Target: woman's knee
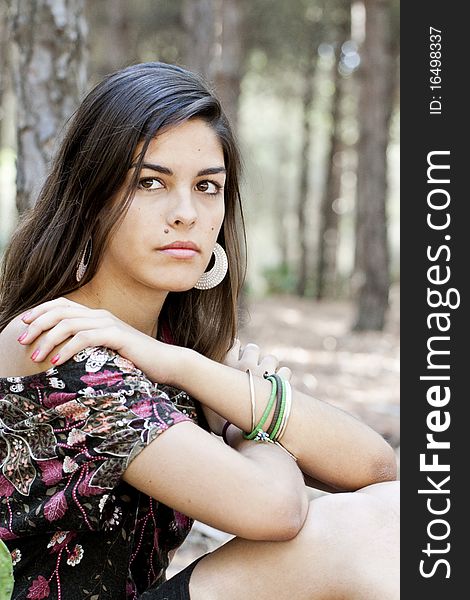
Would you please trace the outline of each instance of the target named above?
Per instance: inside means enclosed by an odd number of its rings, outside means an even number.
[[[282,542],[258,542],[234,538],[200,561],[194,571],[190,581],[191,597],[197,600],[239,599],[241,590],[251,590],[254,596],[261,599],[275,597],[281,600],[294,597],[303,600],[321,599],[337,597],[366,600],[373,598],[366,590],[377,589],[377,598],[398,598],[390,589],[398,579],[396,555],[396,527],[391,504],[369,492],[363,493],[345,493],[326,495],[310,501],[307,517],[301,530],[295,538]],[[282,564],[282,577],[273,579],[273,574]],[[374,581],[374,572],[388,573],[380,580]]]
[[[400,481],[391,481],[389,482],[377,483],[358,490],[358,493],[366,493],[384,502],[384,510],[393,510],[399,517],[400,511]]]
[[[334,582],[346,598],[374,598],[374,593],[385,598],[398,598],[399,568],[399,520],[398,516],[396,486],[391,485],[389,489],[371,490],[364,493],[359,492],[334,494],[315,499],[310,502],[308,515],[301,532],[295,539],[307,564],[311,554],[311,559],[318,558],[318,549],[321,548],[323,571],[336,579],[341,572],[341,578]],[[377,572],[385,574],[380,580],[376,578]],[[366,594],[365,590],[371,590],[372,595]],[[305,570],[306,577],[309,571]]]
[[[379,538],[383,536],[385,528],[397,533],[399,526],[399,496],[397,482],[391,482],[386,484],[377,484],[377,487],[370,486],[360,491],[326,495],[310,501],[308,514],[299,536],[304,537],[314,537],[317,544],[320,539],[326,545],[331,543],[337,551],[340,550],[339,540],[343,540],[343,544],[357,546],[366,538]]]

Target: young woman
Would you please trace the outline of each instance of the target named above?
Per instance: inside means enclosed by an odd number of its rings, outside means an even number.
[[[93,599],[313,599],[333,598],[393,600],[398,598],[397,482],[394,452],[379,434],[346,413],[290,387],[290,370],[252,343],[242,349],[237,338],[237,299],[243,280],[244,234],[238,184],[240,161],[233,135],[217,99],[197,76],[177,66],[145,62],[110,75],[87,95],[69,126],[47,180],[33,209],[24,217],[5,254],[1,283],[0,344],[0,535],[12,553],[15,578],[14,598]],[[191,529],[193,518],[236,536],[167,581],[164,573],[174,552]],[[332,493],[310,501],[305,482]]]

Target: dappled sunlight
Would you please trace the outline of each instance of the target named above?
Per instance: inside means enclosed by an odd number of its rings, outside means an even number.
[[[276,317],[288,324],[293,325],[297,325],[301,322],[302,316],[300,310],[290,309],[283,310],[277,311]]]
[[[240,335],[242,343],[253,342],[261,347],[262,355],[275,354],[282,364],[292,369],[292,384],[301,391],[340,407],[366,422],[383,435],[397,449],[399,445],[399,387],[400,365],[399,342],[399,289],[395,287],[390,295],[391,305],[387,326],[384,332],[351,332],[354,313],[353,303],[341,301],[329,301],[317,302],[311,299],[288,296],[275,296],[251,301],[248,306],[249,318]]]

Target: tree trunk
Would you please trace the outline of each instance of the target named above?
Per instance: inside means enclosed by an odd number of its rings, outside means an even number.
[[[277,185],[275,186],[276,192],[274,198],[275,222],[275,233],[277,242],[279,246],[281,258],[281,264],[283,269],[289,270],[289,248],[288,243],[289,237],[290,207],[285,192],[285,166],[288,161],[288,150],[286,146],[285,141],[281,139],[278,143],[277,150]],[[286,102],[284,114],[288,114],[288,106]]]
[[[355,330],[383,330],[388,303],[389,283],[389,257],[387,235],[386,199],[387,193],[387,153],[389,123],[391,111],[390,82],[392,71],[389,29],[389,0],[365,0],[366,18],[366,34],[361,54],[362,64],[362,75],[359,108],[360,136],[358,148],[356,246],[356,280],[359,284]]]
[[[216,0],[183,0],[182,9],[182,19],[185,32],[186,45],[184,59],[185,67],[201,75],[209,82],[213,80],[213,65],[215,48],[217,9]]]
[[[7,24],[7,19],[6,4],[4,3],[0,8],[0,167],[4,167],[6,155],[4,153],[7,148],[12,148],[14,141],[11,135],[13,117],[12,113],[10,64],[9,39],[9,34]],[[9,186],[5,185],[4,172],[1,168],[0,177],[0,252],[10,235],[11,217],[11,200],[9,190]]]
[[[325,296],[329,297],[335,295],[336,283],[337,251],[339,243],[338,213],[334,210],[334,204],[340,196],[341,182],[341,149],[342,145],[338,129],[339,108],[341,95],[340,82],[336,80],[331,117],[334,121],[331,132],[326,181],[320,208],[320,226],[318,236],[317,269],[316,276],[316,299],[321,301]],[[340,75],[337,75],[335,79],[339,79]]]
[[[341,17],[336,28],[335,62],[333,69],[333,79],[334,91],[331,104],[331,123],[329,152],[327,162],[327,169],[326,180],[321,202],[319,224],[316,281],[316,299],[320,300],[327,296],[335,296],[337,283],[337,254],[339,243],[339,217],[335,205],[341,194],[342,157],[341,152],[343,146],[341,136],[341,107],[344,90],[344,78],[341,72],[342,46],[349,39],[351,26],[350,15],[350,0],[343,0],[341,8]]]
[[[7,139],[9,133],[11,116],[8,112],[8,101],[11,94],[10,48],[11,42],[8,24],[7,6],[5,2],[0,10],[0,150],[9,143]],[[2,191],[0,188],[0,206],[2,203]]]
[[[17,206],[20,213],[33,204],[46,176],[51,156],[56,148],[63,125],[77,107],[86,87],[86,24],[83,14],[85,0],[12,0],[12,13],[11,26],[16,47],[12,67],[17,105],[17,140],[18,146],[17,169]]]
[[[0,129],[3,122],[4,116],[4,106],[3,102],[5,93],[8,68],[8,45],[6,15],[6,6],[2,5],[0,12]]]
[[[135,62],[136,62],[131,41],[130,22],[131,24],[130,13],[132,7],[128,0],[105,0],[106,27],[98,33],[102,36],[104,32],[106,39],[106,44],[102,56],[102,60],[100,65],[102,77],[103,76]]]
[[[214,89],[235,132],[237,131],[242,61],[242,0],[184,0],[182,7],[182,16],[187,42],[184,63],[187,68],[201,74]]]
[[[308,249],[307,242],[306,211],[308,199],[309,160],[311,143],[311,117],[314,94],[314,77],[316,66],[316,53],[312,50],[309,57],[304,77],[304,90],[302,103],[303,125],[302,143],[300,173],[299,198],[297,211],[298,219],[298,238],[300,255],[299,260],[297,286],[297,293],[300,297],[305,295],[307,283],[307,263]]]
[[[216,46],[216,51],[214,69],[214,78],[216,93],[220,100],[234,132],[238,132],[238,113],[242,73],[243,51],[242,47],[243,35],[243,24],[242,0],[219,0],[220,37]]]

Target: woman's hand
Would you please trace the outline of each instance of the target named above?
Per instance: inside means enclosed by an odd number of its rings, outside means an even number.
[[[62,297],[41,304],[27,312],[21,317],[27,328],[17,340],[23,345],[30,345],[32,349],[31,359],[38,364],[47,360],[54,365],[62,364],[84,348],[92,346],[107,346],[132,362],[154,380],[163,383],[169,383],[175,366],[176,352],[184,349],[161,342],[137,330],[116,317],[109,311],[101,309],[92,309]]]
[[[287,380],[291,379],[292,373],[290,368],[283,366],[279,367],[279,360],[275,355],[267,354],[260,361],[261,350],[259,346],[253,343],[248,343],[242,350],[240,340],[236,339],[233,346],[226,355],[224,362],[225,365],[244,371],[250,369],[254,375],[262,377],[266,374],[276,373]]]

